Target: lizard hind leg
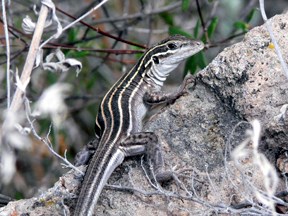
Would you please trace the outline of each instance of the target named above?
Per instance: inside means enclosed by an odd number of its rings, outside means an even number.
[[[77,167],[83,165],[87,165],[90,160],[95,152],[99,142],[99,140],[98,138],[94,138],[96,139],[90,141],[77,153],[75,157],[74,164]]]
[[[164,166],[164,162],[160,142],[159,144],[158,138],[156,134],[152,132],[142,132],[134,134],[133,134],[126,138],[120,145],[121,150],[124,152],[125,156],[133,156],[145,153],[147,156],[148,160],[151,164],[153,169],[153,173],[157,181],[160,182],[171,180],[173,177],[173,173],[169,171],[165,171]]]

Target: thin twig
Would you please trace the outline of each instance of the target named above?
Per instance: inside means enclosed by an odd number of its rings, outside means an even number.
[[[55,49],[59,48],[67,50],[87,51],[90,51],[102,53],[106,53],[118,55],[121,54],[135,54],[144,53],[144,51],[142,50],[135,50],[129,49],[125,50],[107,49],[98,49],[83,47],[78,47],[62,44],[53,43],[49,43],[49,45],[47,45],[44,47],[42,48],[48,48]]]
[[[66,150],[65,149],[64,156],[65,157],[63,157],[56,152],[53,148],[53,147],[49,138],[52,129],[52,125],[49,126],[49,128],[46,138],[42,138],[36,131],[35,127],[34,126],[34,120],[31,120],[29,110],[30,112],[29,101],[25,96],[25,103],[26,113],[26,117],[31,129],[31,131],[35,138],[36,138],[47,146],[51,153],[58,158],[64,162],[63,166],[69,168],[73,169],[82,175],[84,175],[84,173],[70,162],[70,161],[67,160],[66,154]]]
[[[73,26],[77,23],[84,19],[84,18],[88,16],[93,12],[98,9],[104,4],[108,2],[108,0],[104,0],[97,5],[91,9],[86,13],[66,26],[62,29],[62,33]],[[55,39],[56,35],[55,34],[53,35],[41,44],[40,47],[41,48],[47,44],[49,42],[54,39]]]
[[[14,26],[8,25],[8,29],[10,34],[14,35],[15,37],[21,41],[27,46],[28,46],[28,45],[25,40],[24,40],[20,37],[17,35],[16,34],[16,33],[21,34],[21,35],[26,37],[27,38],[31,39],[32,37],[31,35],[27,34],[16,28]],[[0,18],[0,22],[3,23],[5,22]]]
[[[288,70],[287,65],[284,60],[283,57],[281,50],[273,33],[273,31],[270,25],[270,23],[268,19],[267,18],[265,11],[264,4],[264,0],[259,0],[261,14],[263,19],[265,23],[265,25],[270,35],[272,41],[275,47],[276,52],[280,62],[285,75],[288,79]]]
[[[20,50],[12,54],[12,56],[10,58],[10,63],[14,61],[12,60],[14,60],[26,50],[26,47],[25,47]],[[0,61],[0,65],[7,63],[7,61],[2,61],[1,63]],[[8,79],[6,80],[8,81]],[[8,82],[6,83],[8,84]],[[9,84],[10,86],[10,83]],[[7,90],[8,92],[8,89]]]
[[[209,44],[210,43],[208,35],[207,28],[205,21],[204,21],[200,6],[199,1],[200,0],[196,0],[197,10],[200,18],[201,24],[203,31],[203,32],[205,36],[206,42]]]
[[[235,206],[228,206],[221,204],[212,204],[204,200],[200,199],[197,197],[185,196],[173,193],[172,192],[168,194],[166,192],[164,193],[158,190],[151,191],[147,191],[137,188],[118,185],[116,185],[106,184],[105,187],[106,189],[110,189],[122,191],[127,191],[132,193],[134,192],[142,194],[142,195],[150,197],[151,196],[163,196],[181,200],[185,200],[192,201],[204,206],[208,207],[209,209],[213,209],[214,212],[221,213],[231,213],[235,214],[240,213],[245,214],[243,213],[250,214],[255,214],[259,215],[259,214],[263,215],[264,211],[260,211],[263,209],[257,209],[256,206],[251,205],[251,209],[249,205],[245,206],[247,208],[239,208],[239,206],[233,207]],[[269,215],[269,210],[266,215]]]
[[[125,40],[119,37],[117,37],[106,32],[101,30],[100,28],[97,28],[93,26],[88,24],[85,22],[80,20],[79,22],[84,25],[91,29],[92,29],[102,35],[115,39],[116,41],[120,41],[125,43],[128,44],[142,48],[146,49],[147,47],[140,44],[138,44],[134,42]],[[75,20],[74,23],[77,20],[79,20],[79,18],[77,19],[73,16],[64,11],[59,8],[56,8],[57,10],[58,11]],[[64,27],[63,31],[65,29]]]
[[[232,42],[228,43],[228,42],[238,37],[245,35],[248,32],[239,32],[241,33],[237,33],[229,36],[230,37],[225,38],[220,41],[212,42],[213,43],[209,44],[209,48],[217,47],[221,45],[223,46],[224,45],[226,46],[230,44]]]
[[[96,24],[115,22],[120,22],[133,19],[137,19],[141,18],[142,19],[152,15],[159,14],[167,11],[174,10],[181,7],[182,2],[181,1],[177,1],[177,2],[171,4],[163,7],[162,8],[158,8],[152,11],[145,13],[141,12],[125,16],[119,17],[110,18],[106,19],[97,20],[93,22],[94,26]]]
[[[7,20],[6,13],[6,7],[5,0],[2,0],[2,9],[3,23],[5,35],[6,47],[6,56],[7,60],[6,67],[6,73],[7,91],[7,109],[9,109],[11,101],[11,95],[10,74],[10,45],[9,36]]]
[[[28,44],[27,43],[23,38],[16,34],[17,33],[29,38],[30,39],[32,38],[31,35],[28,35],[12,26],[8,24],[7,23],[8,31],[8,32],[24,44],[25,44],[25,47],[28,47]],[[0,18],[0,22],[3,23],[4,26],[4,22],[3,19]]]

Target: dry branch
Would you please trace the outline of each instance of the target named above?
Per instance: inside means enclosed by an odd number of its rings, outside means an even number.
[[[22,84],[26,83],[29,83],[32,71],[36,57],[40,43],[45,24],[46,19],[49,11],[49,8],[45,5],[42,4],[39,14],[39,16],[35,30],[33,36],[27,57],[22,71],[20,80]],[[10,108],[11,111],[16,112],[20,109],[23,104],[23,96],[24,92],[18,86],[14,95]]]

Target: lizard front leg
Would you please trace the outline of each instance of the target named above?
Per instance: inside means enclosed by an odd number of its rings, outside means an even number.
[[[126,138],[120,145],[120,149],[124,152],[125,156],[132,156],[141,154],[146,153],[149,161],[151,161],[153,168],[156,180],[159,182],[161,182],[169,180],[173,177],[172,173],[168,171],[165,171],[164,166],[164,162],[160,143],[159,143],[157,135],[152,132],[141,132],[139,133],[133,134]]]
[[[188,92],[188,85],[192,83],[195,85],[195,78],[191,75],[187,75],[180,86],[177,91],[170,93],[166,93],[161,91],[149,92],[146,93],[143,98],[144,102],[150,105],[152,105],[164,103],[172,103],[177,99],[183,95]]]

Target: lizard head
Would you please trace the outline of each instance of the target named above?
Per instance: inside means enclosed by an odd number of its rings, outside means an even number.
[[[189,57],[197,53],[203,49],[204,45],[202,41],[194,40],[188,38],[180,35],[176,35],[167,38],[156,45],[152,47],[144,54],[143,59],[144,63],[147,73],[146,72],[147,79],[152,80],[159,86],[162,86],[168,75],[182,62]]]
[[[191,39],[184,36],[179,35],[175,35],[167,38],[155,46],[150,49],[153,50],[152,59],[153,60],[155,64],[161,64],[170,65],[177,64],[177,65],[189,57],[197,53],[203,49],[204,45],[202,41],[194,40]]]

